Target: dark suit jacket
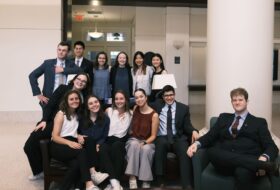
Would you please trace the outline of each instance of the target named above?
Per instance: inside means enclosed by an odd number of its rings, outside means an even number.
[[[89,75],[91,82],[93,78],[93,62],[92,62],[84,57],[83,56],[83,60],[80,66],[80,67],[83,71]],[[75,58],[70,59],[74,62],[75,62]]]
[[[190,118],[189,107],[186,105],[176,101],[176,106],[175,121],[175,125],[177,133],[176,132],[175,138],[188,138],[192,136],[192,132],[195,131],[193,130],[198,131],[192,126]],[[165,106],[165,102],[161,99],[158,99],[152,104],[151,105],[156,111],[160,116],[161,109]]]
[[[48,105],[47,103],[46,106],[43,107],[43,116],[41,120],[41,121],[52,122],[54,119],[56,114],[59,110],[59,106],[64,97],[65,94],[69,91],[73,89],[73,85],[70,84],[66,85],[62,84],[56,89],[49,99]],[[85,100],[85,99],[88,95],[88,93],[86,90],[82,90],[84,91],[81,91],[82,99]],[[82,110],[84,107],[84,102],[82,102]]]
[[[40,66],[31,72],[29,76],[29,80],[31,85],[33,96],[35,96],[41,94],[41,90],[40,90],[38,82],[38,78],[42,75],[44,75],[44,83],[42,93],[45,96],[49,98],[52,94],[54,89],[55,77],[55,67],[57,60],[58,59],[48,59],[50,60],[45,60]],[[81,69],[75,65],[76,64],[69,60],[65,60],[65,66],[63,74],[67,75],[70,74],[75,74],[81,71]]]
[[[226,113],[221,113],[216,123],[210,130],[207,134],[201,137],[198,141],[201,143],[202,147],[206,147],[214,145],[219,147],[225,150],[233,151],[242,154],[247,154],[257,156],[257,157],[263,154],[269,155],[271,160],[273,160],[277,157],[278,153],[278,149],[273,140],[268,129],[266,120],[263,118],[259,118],[252,115],[248,113],[243,125],[239,131],[237,137],[234,139],[229,131],[229,128],[232,124],[234,120],[235,116],[234,114]]]
[[[43,117],[41,121],[44,121],[49,122],[53,121],[56,114],[59,109],[60,102],[61,102],[65,94],[73,88],[72,85],[60,85],[54,92],[49,99],[48,105],[47,103],[45,107],[43,107]]]

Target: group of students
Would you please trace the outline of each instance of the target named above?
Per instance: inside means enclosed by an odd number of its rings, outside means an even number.
[[[264,171],[270,175],[279,175],[279,164],[274,162],[278,153],[278,149],[271,137],[265,119],[255,117],[248,112],[247,108],[248,94],[244,88],[239,88],[232,90],[230,95],[234,113],[232,114],[224,113],[220,115],[216,124],[207,134],[200,138],[198,132],[192,125],[188,106],[175,100],[175,89],[168,84],[159,92],[152,92],[151,85],[153,75],[166,73],[161,56],[155,53],[151,60],[153,67],[144,64],[144,53],[136,52],[133,59],[133,69],[129,65],[127,53],[120,52],[113,67],[109,69],[106,52],[101,52],[97,55],[95,64],[84,63],[86,59],[81,57],[84,47],[83,43],[77,41],[74,46],[74,53],[80,54],[69,63],[66,59],[68,49],[64,43],[59,44],[57,50],[57,59],[47,60],[29,75],[33,93],[39,99],[43,109],[43,116],[26,142],[24,148],[32,170],[33,175],[28,178],[32,181],[43,177],[42,160],[39,141],[45,138],[51,139],[51,156],[56,159],[68,164],[69,168],[63,181],[60,185],[60,189],[69,189],[78,180],[83,182],[87,190],[99,189],[98,184],[109,178],[109,183],[105,190],[121,190],[120,178],[124,173],[129,176],[129,189],[137,189],[138,181],[142,181],[142,188],[149,188],[155,176],[159,186],[163,187],[165,183],[167,152],[173,152],[177,155],[179,162],[180,178],[182,189],[192,190],[192,167],[191,158],[200,147],[208,148],[209,157],[215,168],[220,171],[226,168],[227,172],[221,172],[227,175],[235,175],[237,189],[249,189],[256,177],[256,171],[259,176]],[[65,76],[72,73],[79,73],[67,84],[61,84],[61,78],[65,80]],[[37,79],[44,73],[45,76],[44,86],[41,94]],[[104,103],[112,95],[112,106],[104,110]],[[129,97],[135,97],[135,106],[130,110]],[[87,73],[81,72],[81,68]],[[154,164],[154,172],[151,171]]]
[[[96,55],[96,59],[93,68],[93,78],[92,76],[93,85],[92,89],[94,94],[102,101],[104,101],[111,97],[111,93],[113,95],[117,89],[122,89],[129,97],[133,97],[133,93],[136,89],[140,88],[144,89],[146,93],[150,98],[150,100],[154,101],[156,96],[157,91],[152,91],[152,81],[154,75],[167,73],[164,66],[163,60],[161,55],[155,52],[151,58],[152,66],[144,64],[144,52],[138,51],[134,55],[132,68],[129,63],[128,55],[124,52],[120,52],[116,57],[114,65],[111,68],[108,64],[108,60],[106,52],[100,52]]]
[[[159,91],[152,91],[151,86],[154,75],[167,73],[164,66],[162,56],[156,52],[150,57],[151,66],[144,63],[144,52],[137,51],[134,55],[132,68],[129,63],[127,53],[121,52],[117,55],[115,63],[111,68],[108,64],[108,58],[105,52],[98,53],[94,64],[82,56],[86,45],[78,40],[74,45],[75,58],[70,61],[66,59],[69,46],[63,42],[59,43],[57,49],[57,58],[45,61],[29,75],[30,82],[33,93],[40,101],[43,112],[42,120],[38,123],[25,144],[24,149],[29,161],[33,175],[28,178],[32,181],[43,177],[42,158],[39,142],[43,138],[51,139],[51,154],[53,158],[67,163],[70,166],[66,176],[59,188],[68,190],[79,174],[87,189],[98,189],[97,185],[109,177],[110,181],[107,189],[121,189],[120,180],[123,173],[129,175],[129,187],[133,189],[137,188],[137,178],[142,182],[142,188],[149,188],[153,177],[152,167],[154,155],[160,159],[157,163],[162,162],[156,167],[158,179],[163,179],[165,167],[166,156],[169,144],[160,140],[158,146],[154,143],[157,136],[167,136],[166,125],[167,109],[163,109],[166,102],[156,103],[156,96],[164,97],[163,93],[159,96]],[[180,122],[180,127],[175,126],[175,120],[176,106],[173,106],[172,114],[173,118],[170,126],[173,130],[174,136],[182,137],[186,143],[175,143],[179,154],[184,153],[181,172],[183,188],[191,186],[189,171],[185,176],[185,171],[190,170],[189,159],[185,153],[187,145],[187,135],[192,136],[198,137],[198,133],[191,125],[188,108],[185,104],[181,109]],[[172,94],[166,96],[166,100],[172,98],[170,105],[175,102],[175,91],[173,87],[167,86],[166,91]],[[38,79],[42,74],[45,78],[42,93],[38,85]],[[66,75],[79,73],[66,85]],[[107,102],[106,100],[112,97],[112,107],[104,106]],[[134,106],[132,111],[129,102],[131,97],[135,98]],[[125,160],[127,165],[124,173],[123,171]],[[164,127],[160,127],[160,120],[162,121]],[[161,109],[165,110],[160,118]],[[154,102],[152,108],[149,102]],[[62,83],[60,78],[64,79]],[[186,128],[190,130],[185,132]],[[157,147],[159,151],[155,151]]]
[[[124,164],[126,158],[127,164],[125,174],[129,175],[129,185],[130,189],[137,189],[137,178],[142,181],[142,188],[150,188],[150,182],[153,180],[152,167],[155,151],[155,146],[154,142],[158,134],[159,122],[159,116],[157,112],[149,106],[147,93],[142,88],[136,89],[134,93],[136,106],[130,111],[129,99],[126,93],[122,90],[116,90],[113,97],[112,106],[103,111],[102,107],[102,103],[97,96],[89,93],[90,79],[86,73],[81,73],[76,75],[68,85],[61,85],[56,89],[43,110],[43,117],[29,137],[25,145],[24,149],[27,155],[34,175],[30,177],[31,181],[42,177],[42,159],[39,144],[40,139],[45,138],[52,138],[50,151],[53,158],[68,164],[69,168],[63,181],[60,185],[60,189],[68,189],[79,179],[84,182],[87,190],[92,189],[100,189],[96,186],[109,177],[110,183],[105,189],[121,190],[120,180],[123,174]],[[174,94],[174,88],[170,86],[165,86],[164,91]],[[98,172],[96,168],[103,172]]]
[[[37,96],[42,107],[47,103],[49,98],[60,84],[66,84],[68,75],[83,72],[87,73],[91,81],[91,91],[103,102],[111,98],[117,89],[123,89],[125,93],[127,93],[129,97],[133,97],[133,93],[135,89],[140,88],[144,89],[151,101],[154,101],[158,90],[154,91],[151,89],[153,77],[155,75],[168,73],[165,69],[162,57],[159,53],[153,53],[145,57],[144,52],[138,51],[134,54],[132,68],[130,65],[128,55],[124,52],[120,52],[111,67],[108,62],[108,57],[105,51],[99,52],[96,56],[94,61],[89,60],[84,57],[83,56],[85,49],[85,44],[81,41],[75,41],[73,51],[74,57],[70,59],[67,59],[70,49],[68,42],[61,41],[57,47],[57,58],[45,60],[42,64],[30,73],[29,78],[32,90],[33,96]],[[42,76],[44,74],[44,83],[42,91],[39,86],[38,78]],[[145,61],[149,64],[143,62]]]

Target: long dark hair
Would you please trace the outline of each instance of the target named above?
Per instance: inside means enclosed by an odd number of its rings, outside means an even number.
[[[139,67],[136,63],[135,61],[137,56],[140,55],[143,60],[142,67],[141,65],[144,76],[146,73],[146,64],[144,64],[144,57],[145,57],[143,52],[139,51],[138,51],[134,54],[133,63],[133,71],[134,75],[135,75],[137,71],[139,68]]]
[[[80,111],[81,107],[81,98],[80,93],[76,90],[71,90],[67,92],[66,92],[61,103],[60,102],[59,108],[66,116],[67,120],[71,120],[71,115],[73,114],[70,110],[69,103],[68,105],[68,100],[69,96],[73,94],[77,94],[78,97],[80,101],[79,107],[76,109],[74,113],[75,113],[79,116]]]
[[[152,57],[153,60],[154,57],[158,57],[160,60],[160,68],[163,70],[165,70],[164,62],[162,57],[159,53],[155,53]]]
[[[118,93],[122,94],[125,98],[125,112],[129,112],[127,113],[131,114],[130,109],[129,103],[129,99],[125,92],[122,90],[117,90],[114,94],[114,95],[112,99],[112,108],[114,109],[118,108],[117,107],[115,103],[115,97],[117,93]]]
[[[90,78],[88,74],[84,72],[81,72],[79,73],[73,77],[73,79],[67,84],[70,85],[72,88],[74,84],[74,80],[77,79],[78,76],[82,75],[86,76],[87,80],[87,82],[85,87],[81,92],[85,98],[86,97],[90,94],[91,94],[92,90],[92,87]]]
[[[102,108],[101,102],[100,101],[98,97],[94,95],[89,95],[86,99],[85,105],[84,116],[84,123],[83,127],[85,128],[89,128],[93,123],[93,122],[90,118],[90,111],[88,106],[88,102],[90,98],[96,98],[98,101],[100,105],[99,112],[98,110],[97,115],[95,123],[96,123],[100,126],[103,126],[103,124],[105,120],[105,114]]]
[[[104,69],[108,69],[109,65],[108,64],[108,57],[106,52],[102,51],[100,52],[96,55],[96,57],[94,67],[95,70],[98,70],[99,68],[99,64],[98,59],[100,55],[105,55],[105,60]]]

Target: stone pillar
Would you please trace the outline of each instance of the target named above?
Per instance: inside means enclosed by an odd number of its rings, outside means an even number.
[[[271,129],[272,104],[272,66],[273,44],[273,29],[274,7],[274,0],[208,0],[207,27],[207,50],[206,83],[207,88],[206,93],[206,126],[209,126],[209,121],[210,117],[215,116],[222,112],[233,112],[230,100],[230,91],[235,88],[242,87],[248,91],[249,95],[249,101],[248,110],[254,115],[266,118]]]

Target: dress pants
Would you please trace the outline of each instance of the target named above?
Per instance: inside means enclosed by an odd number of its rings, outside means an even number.
[[[51,157],[62,162],[66,163],[69,167],[64,178],[59,186],[61,190],[69,190],[72,186],[73,185],[81,179],[82,182],[90,181],[91,180],[89,168],[87,162],[86,152],[84,148],[80,149],[74,149],[69,147],[68,145],[60,144],[53,142],[51,144]],[[78,140],[73,137],[65,137],[66,139],[77,142],[77,141]]]
[[[116,179],[120,181],[121,177],[124,172],[125,151],[125,141],[119,138],[115,137],[113,141],[107,141],[103,144],[101,145],[99,155],[101,168],[107,173],[109,174],[109,178],[112,179]]]
[[[50,139],[53,127],[53,122],[48,122],[47,125],[44,130],[38,129],[40,130],[34,131],[32,132],[26,142],[24,146],[24,152],[26,153],[33,175],[36,175],[42,172],[43,171],[42,156],[40,146],[40,140],[45,139]]]
[[[130,137],[126,143],[126,147],[127,155],[126,154],[127,160],[127,167],[125,173],[125,174],[130,175],[137,176],[139,180],[144,181],[152,181],[153,179],[152,170],[152,166],[153,158],[155,150],[155,145],[153,144],[146,144],[142,146],[141,147],[142,140],[137,139],[132,137],[131,139]]]
[[[187,156],[186,152],[187,148],[189,145],[186,138],[174,138],[174,143],[170,144],[167,139],[167,136],[159,136],[156,138],[155,145],[155,174],[158,176],[162,176],[166,175],[166,171],[167,153],[170,152],[174,152],[177,156],[179,161],[180,173],[180,177],[181,183],[183,188],[185,188],[189,185],[192,185],[192,168],[191,159]]]
[[[96,143],[95,139],[94,139],[90,137],[85,137],[84,140],[85,138],[84,146],[83,146],[85,150],[87,159],[87,163],[89,168],[95,167],[96,169],[99,165],[99,163],[98,154],[96,150]]]
[[[211,162],[217,171],[224,175],[230,175],[234,176],[236,184],[236,188],[239,190],[244,190],[253,189],[252,185],[257,178],[256,176],[256,172],[262,161],[259,161],[257,156],[242,154],[222,149],[217,146],[218,147],[212,147],[207,150],[207,153]]]

